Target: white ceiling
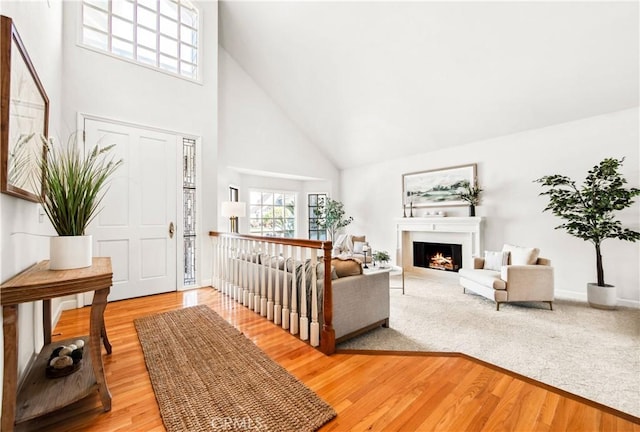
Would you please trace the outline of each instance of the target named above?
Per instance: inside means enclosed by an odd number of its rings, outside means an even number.
[[[445,146],[453,146],[637,106],[639,89],[639,2],[456,2],[400,2],[220,1],[220,43],[241,66],[305,134],[342,169],[394,157],[423,153]]]

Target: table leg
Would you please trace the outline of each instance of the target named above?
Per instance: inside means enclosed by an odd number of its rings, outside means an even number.
[[[2,408],[1,431],[6,432],[13,431],[14,427],[16,413],[17,393],[17,356],[18,334],[17,322],[18,318],[18,305],[4,305],[3,310],[4,360],[3,381],[3,393]]]
[[[106,327],[104,321],[104,316],[102,319],[102,326],[101,333],[102,341],[106,350],[107,354],[111,354],[112,352],[112,345],[111,345],[106,331]]]
[[[47,299],[43,301],[43,319],[44,341],[44,345],[47,345],[51,343],[52,330],[51,327],[51,299]]]
[[[90,325],[90,354],[92,358],[93,369],[104,411],[111,411],[111,395],[107,385],[104,373],[104,368],[101,349],[101,337],[104,327],[104,319],[103,315],[107,303],[107,299],[110,289],[107,288],[95,291],[91,308]]]

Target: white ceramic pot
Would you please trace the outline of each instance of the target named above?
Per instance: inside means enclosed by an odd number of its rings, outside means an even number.
[[[617,292],[616,287],[612,285],[598,286],[597,283],[587,283],[587,291],[588,301],[591,307],[602,309],[615,309],[617,305]]]
[[[92,266],[92,236],[59,236],[50,238],[50,259],[49,268],[52,270],[63,270],[87,267]]]

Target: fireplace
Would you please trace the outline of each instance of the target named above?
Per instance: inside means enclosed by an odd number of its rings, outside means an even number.
[[[436,243],[413,241],[413,266],[440,270],[457,272],[462,266],[462,244]]]

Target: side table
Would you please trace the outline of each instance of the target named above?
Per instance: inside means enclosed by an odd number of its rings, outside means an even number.
[[[0,285],[0,303],[3,308],[4,360],[2,415],[1,432],[13,431],[15,425],[51,412],[84,398],[97,389],[105,412],[111,410],[111,395],[105,380],[101,348],[101,338],[108,354],[112,351],[104,323],[104,312],[112,283],[111,258],[95,257],[90,267],[70,270],[49,271],[49,261],[43,261],[31,267]],[[95,290],[90,316],[90,335],[85,337],[81,336],[51,344],[51,299]],[[43,323],[45,344],[30,370],[26,371],[25,380],[17,392],[18,304],[43,300]],[[78,339],[86,340],[83,363],[79,370],[66,377],[51,379],[45,378],[45,369],[50,354],[56,346],[69,344]]]

